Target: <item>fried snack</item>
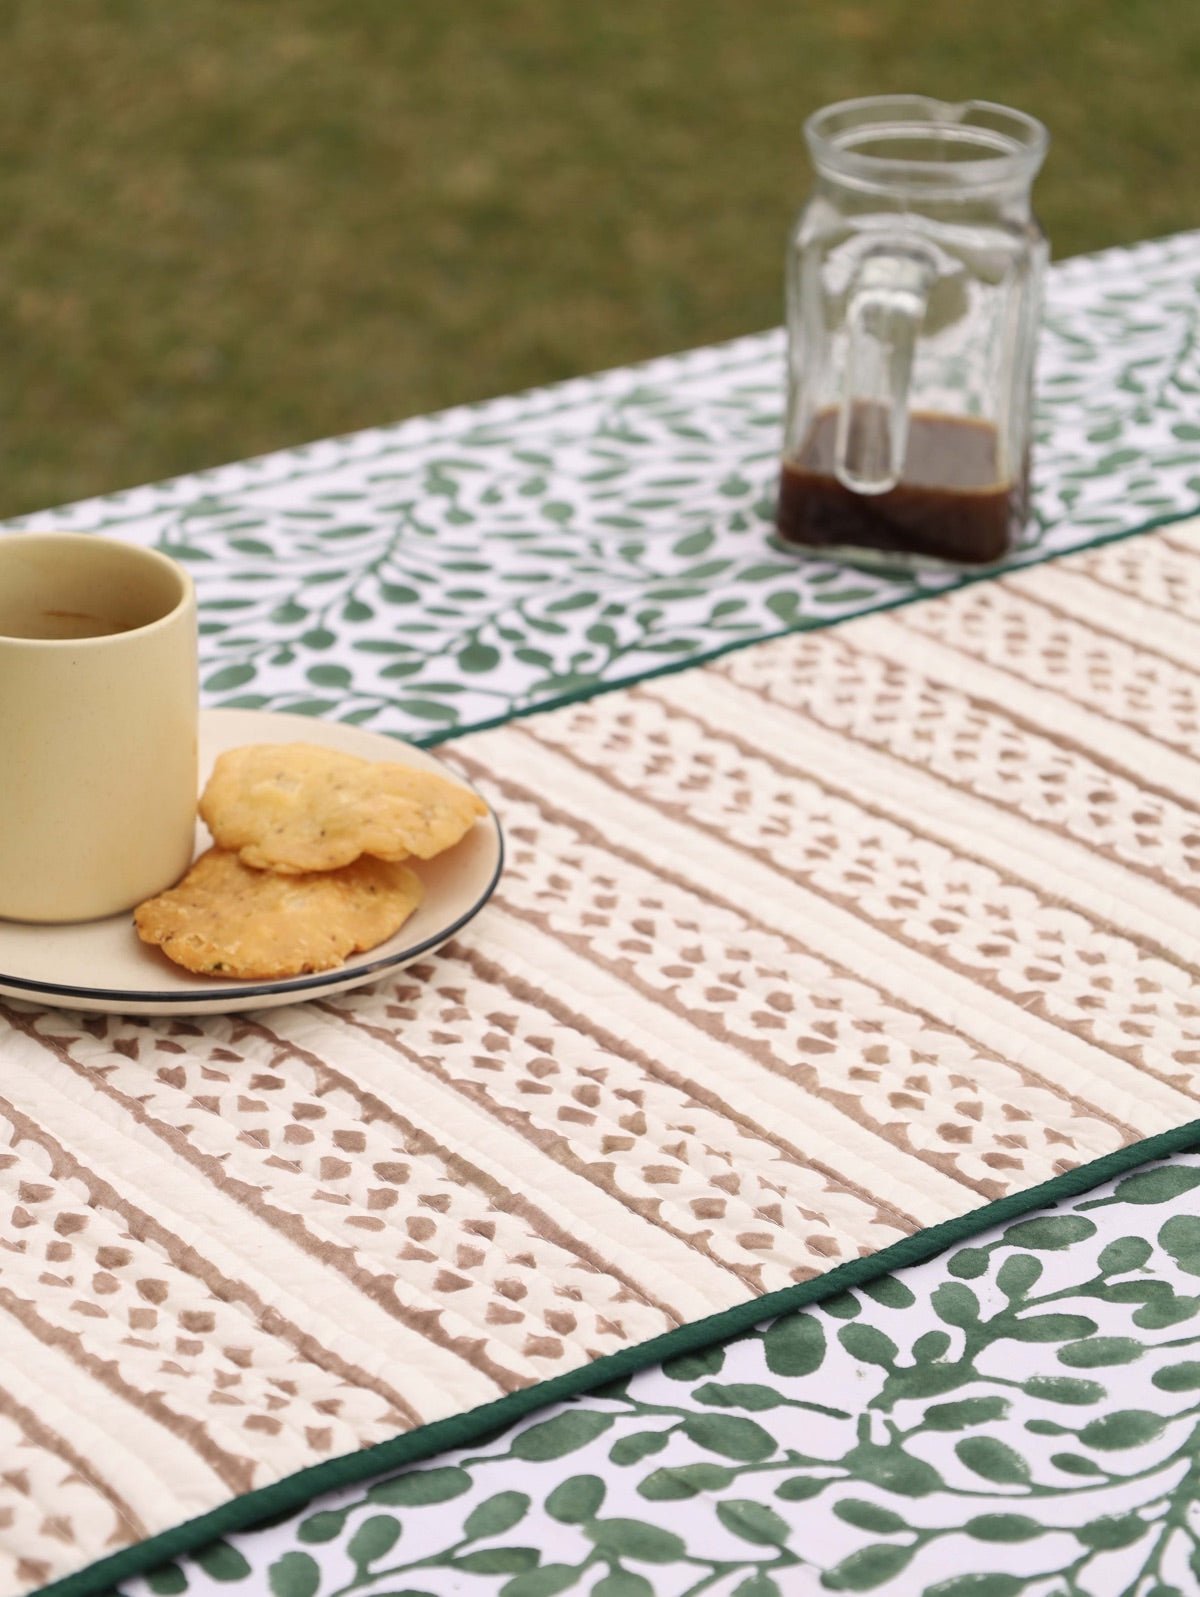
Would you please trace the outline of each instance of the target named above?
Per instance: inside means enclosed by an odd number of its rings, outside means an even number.
[[[199,857],[178,885],[136,907],[133,917],[139,937],[188,970],[207,975],[273,980],[337,967],[349,953],[371,949],[391,936],[420,904],[423,885],[412,870],[401,864],[366,858],[333,872],[303,876],[286,876],[249,868],[232,853],[214,847]]]
[[[487,808],[472,790],[440,774],[391,762],[374,762],[306,743],[256,745],[230,750],[219,757],[199,803],[200,814],[220,848],[236,851],[245,865],[287,874],[337,869],[366,854],[387,861],[432,857],[459,841]]]

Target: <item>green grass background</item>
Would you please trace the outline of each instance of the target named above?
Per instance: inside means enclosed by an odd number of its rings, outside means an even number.
[[[5,0],[0,15],[5,87],[0,106],[0,516],[762,328],[780,321],[783,239],[809,184],[801,128],[809,111],[832,99],[893,89],[1000,99],[1044,118],[1054,142],[1036,197],[1056,256],[1200,225],[1200,2],[1193,0],[605,0]]]

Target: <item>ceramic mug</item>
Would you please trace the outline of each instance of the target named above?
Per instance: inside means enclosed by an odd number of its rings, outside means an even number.
[[[96,919],[122,912],[178,880],[192,857],[196,813],[198,704],[196,607],[192,580],[178,564],[157,551],[92,535],[19,533],[0,535],[0,918],[51,923]]]

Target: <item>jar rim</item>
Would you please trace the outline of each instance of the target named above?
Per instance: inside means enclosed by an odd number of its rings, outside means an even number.
[[[916,94],[865,97],[835,102],[810,115],[804,125],[811,157],[818,172],[861,188],[885,192],[908,184],[924,193],[958,193],[1031,182],[1044,160],[1049,141],[1047,127],[1029,114],[985,99],[950,102]],[[887,153],[890,145],[904,153]]]

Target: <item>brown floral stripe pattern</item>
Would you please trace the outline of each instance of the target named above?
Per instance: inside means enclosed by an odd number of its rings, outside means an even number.
[[[443,951],[375,986],[292,1009],[193,1021],[84,1018],[12,1005],[0,1015],[0,1593],[18,1593],[295,1470],[477,1405],[858,1256],[1197,1115],[1200,1092],[1196,665],[1200,655],[1200,538],[1180,527],[819,634],[793,636],[449,745],[446,757],[480,784],[503,819],[510,855],[499,894],[480,917]]]

